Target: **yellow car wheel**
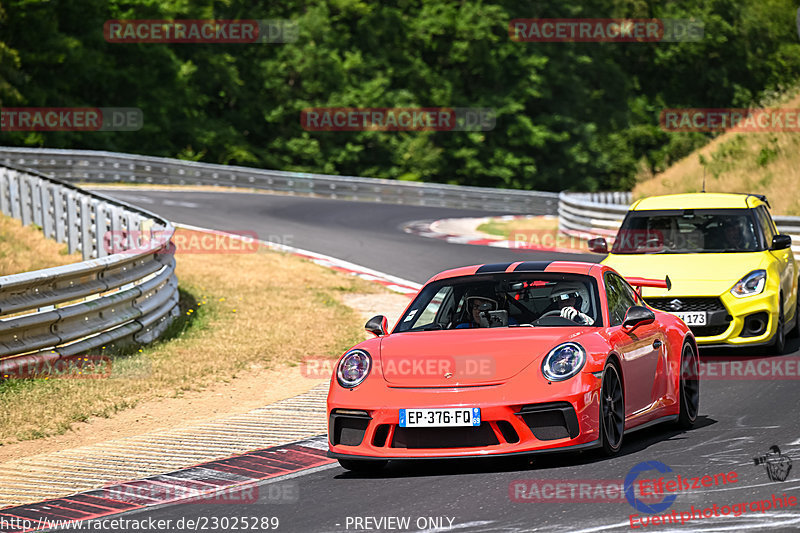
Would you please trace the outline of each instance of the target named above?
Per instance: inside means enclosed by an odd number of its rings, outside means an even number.
[[[798,283],[798,289],[796,301],[795,306],[795,322],[794,326],[790,332],[790,337],[797,338],[795,337],[800,337],[800,280]]]
[[[785,316],[783,306],[783,298],[781,295],[780,300],[781,300],[776,331],[771,342],[769,343],[768,352],[775,355],[780,355],[785,352],[786,344],[785,321]]]

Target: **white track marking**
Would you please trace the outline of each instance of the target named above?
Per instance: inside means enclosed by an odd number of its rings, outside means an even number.
[[[322,254],[286,245],[260,240],[256,241],[272,249],[290,253],[308,256],[313,258],[319,264],[326,266],[333,266],[352,271],[358,274],[363,273],[391,283],[387,287],[400,292],[407,293],[418,291],[422,286],[421,284],[401,278],[360,265],[347,261]],[[189,230],[198,231],[227,236],[231,238],[235,238],[242,239],[242,236],[222,231],[216,230],[185,224],[173,223],[177,227]]]

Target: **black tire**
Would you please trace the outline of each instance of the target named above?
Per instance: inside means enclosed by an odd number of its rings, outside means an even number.
[[[786,345],[785,318],[783,306],[783,298],[781,294],[780,299],[781,297],[776,333],[774,334],[767,351],[769,354],[778,355],[785,353]]]
[[[680,412],[677,422],[677,426],[682,429],[688,429],[692,427],[696,421],[699,410],[700,391],[699,368],[699,360],[694,348],[689,342],[684,344],[681,357],[679,389]]]
[[[365,460],[343,459],[338,459],[339,464],[346,470],[361,473],[369,473],[376,472],[382,469],[387,465],[388,461],[382,460]]]
[[[611,456],[617,454],[621,448],[624,434],[625,412],[623,387],[617,366],[612,362],[607,362],[604,369],[600,394],[600,432],[601,450],[604,455]]]
[[[795,307],[794,320],[794,326],[791,330],[789,334],[790,337],[795,338],[800,337],[800,280],[798,280],[798,287]]]

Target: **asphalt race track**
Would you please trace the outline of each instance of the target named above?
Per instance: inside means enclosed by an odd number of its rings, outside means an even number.
[[[480,263],[542,259],[548,255],[507,249],[462,245],[446,245],[442,242],[404,233],[400,227],[405,223],[418,220],[434,220],[443,218],[496,215],[505,213],[345,201],[281,195],[200,192],[133,191],[101,191],[163,215],[175,222],[234,232],[256,232],[259,239],[288,245],[338,258],[423,284],[432,275],[448,268]],[[594,260],[599,256],[591,255],[561,254],[563,258]]]
[[[753,500],[772,500],[772,495],[800,497],[800,387],[796,378],[784,380],[764,379],[706,380],[702,383],[700,414],[696,427],[685,433],[660,425],[626,435],[621,455],[609,460],[592,452],[517,458],[395,463],[379,475],[350,474],[334,463],[260,485],[256,504],[179,504],[126,513],[119,518],[171,520],[170,531],[188,531],[186,520],[200,520],[211,530],[234,530],[266,517],[278,517],[277,531],[519,531],[590,532],[631,530],[630,515],[651,516],[634,509],[619,491],[606,490],[605,501],[570,502],[570,484],[621,483],[632,468],[645,461],[659,461],[673,469],[667,476],[691,478],[735,471],[738,477],[729,484],[681,492],[664,514],[676,511],[678,524],[641,526],[636,531],[795,531],[800,529],[800,506],[766,509],[766,505],[750,505]],[[400,227],[407,221],[492,214],[478,211],[361,203],[274,195],[191,192],[103,191],[182,223],[231,231],[256,231],[262,240],[284,240],[286,244],[332,256],[421,283],[440,270],[461,265],[552,257],[556,254],[524,253],[487,247],[451,244],[403,233]],[[765,454],[773,444],[796,463],[785,481],[770,481],[764,466],[755,466],[753,458]],[[680,525],[681,514],[716,505],[721,509],[734,505],[729,516],[698,518]],[[292,487],[294,498],[276,498],[275,484]],[[797,339],[789,339],[789,359],[800,356]],[[712,355],[738,361],[744,354],[719,351]],[[651,479],[664,475],[651,470],[640,477]],[[537,490],[543,502],[534,500]],[[599,499],[596,491],[588,499]],[[569,254],[569,260],[583,257]]]

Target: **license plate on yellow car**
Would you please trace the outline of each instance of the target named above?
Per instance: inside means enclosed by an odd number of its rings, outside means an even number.
[[[685,322],[687,326],[705,326],[707,322],[707,313],[703,311],[704,312],[679,312],[673,313]]]
[[[399,423],[400,427],[450,427],[473,426],[480,426],[481,422],[480,412],[480,408],[474,407],[462,407],[458,408],[418,409],[399,409]]]

